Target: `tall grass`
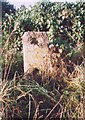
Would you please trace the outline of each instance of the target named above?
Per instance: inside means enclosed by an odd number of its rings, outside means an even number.
[[[83,62],[81,65],[75,65],[74,63],[74,69],[72,73],[70,73],[67,71],[68,74],[66,74],[65,69],[66,62],[64,66],[62,62],[61,65],[62,67],[56,71],[56,76],[51,76],[51,77],[47,74],[47,70],[44,74],[43,75],[41,71],[41,80],[42,84],[37,82],[37,80],[35,80],[33,75],[31,72],[27,79],[26,76],[25,78],[26,74],[19,76],[17,70],[15,72],[13,80],[9,81],[8,78],[9,72],[10,74],[11,66],[15,63],[13,62],[16,52],[8,50],[6,47],[6,52],[7,53],[3,52],[4,60],[4,71],[3,75],[2,88],[0,92],[0,102],[2,102],[2,119],[6,119],[23,118],[36,120],[41,119],[41,118],[46,120],[49,119],[74,119],[83,119],[85,114],[84,106],[85,106],[84,94],[85,90],[84,70],[84,66]],[[46,77],[44,78],[43,76],[45,75]],[[46,70],[48,69],[46,68],[44,69]],[[29,98],[30,95],[30,100]],[[23,110],[22,108],[23,106]]]
[[[16,118],[21,119],[25,119],[23,118],[37,120],[43,119],[47,120],[52,119],[63,119],[67,120],[76,119],[85,119],[85,58],[84,51],[85,50],[81,49],[81,52],[83,59],[82,63],[79,65],[74,63],[69,58],[69,64],[65,59],[69,56],[67,55],[66,55],[62,58],[63,53],[58,59],[58,66],[54,68],[55,73],[48,75],[48,71],[47,73],[48,68],[46,66],[44,69],[44,74],[41,70],[39,76],[40,76],[40,80],[39,82],[38,77],[33,76],[33,72],[31,73],[27,76],[27,74],[23,74],[19,75],[18,71],[11,68],[18,63],[19,58],[16,56],[23,53],[18,53],[14,46],[16,46],[16,44],[13,40],[15,39],[12,39],[17,28],[17,26],[15,26],[14,30],[10,33],[7,39],[4,44],[2,52],[3,63],[2,65],[3,71],[1,87],[0,94],[1,109],[2,107],[1,114],[1,118],[4,120],[11,120]],[[68,67],[69,65],[74,68],[73,69],[70,73],[67,69],[67,65]],[[10,81],[9,78],[11,70],[14,72],[13,77]],[[55,59],[54,61],[51,62],[55,62]]]

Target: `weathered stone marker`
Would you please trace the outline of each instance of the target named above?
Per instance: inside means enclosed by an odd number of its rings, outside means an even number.
[[[35,68],[37,68],[41,71],[43,71],[47,70],[48,72],[52,71],[52,66],[51,64],[49,51],[48,46],[49,41],[47,36],[45,32],[31,32],[27,31],[29,32],[25,32],[23,36],[22,35],[23,50],[24,66],[24,70],[25,74],[27,71],[28,73]]]

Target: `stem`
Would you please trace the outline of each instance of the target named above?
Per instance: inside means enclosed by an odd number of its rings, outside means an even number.
[[[31,112],[31,96],[29,94],[29,107],[28,116],[28,120],[30,120]]]
[[[63,97],[63,95],[62,95],[57,103],[48,114],[45,119],[46,120],[54,110],[58,105],[61,101]]]

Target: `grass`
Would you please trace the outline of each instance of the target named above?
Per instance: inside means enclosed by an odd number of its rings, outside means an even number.
[[[33,79],[33,76],[28,78],[31,78],[26,80],[25,81],[24,76],[21,76],[20,79],[17,75],[17,73],[15,73],[13,80],[9,81],[5,81],[3,80],[2,88],[0,92],[1,97],[0,98],[0,103],[1,101],[3,106],[2,110],[4,114],[3,119],[7,118],[12,119],[16,117],[21,118],[26,117],[28,120],[29,116],[29,114],[31,118],[37,120],[41,118],[45,119],[45,120],[54,118],[57,119],[61,118],[66,119],[77,119],[81,118],[81,120],[84,116],[84,108],[83,110],[84,103],[84,99],[85,85],[82,66],[76,66],[75,69],[72,74],[69,75],[69,77],[65,76],[64,76],[62,81],[60,80],[56,80],[50,79],[50,82],[44,83],[40,85],[40,84]],[[76,75],[74,78],[74,73],[76,73]],[[23,107],[23,110],[22,108],[20,105],[24,106]],[[30,110],[29,112],[29,108],[30,106]],[[30,100],[29,98],[30,95]],[[20,103],[22,102],[23,104]],[[46,81],[48,81],[47,79]],[[30,114],[29,113],[30,111]]]
[[[19,75],[18,71],[16,69],[13,79],[9,81],[8,77],[13,66],[18,61],[18,57],[17,58],[14,56],[18,56],[19,56],[16,50],[14,49],[9,48],[8,44],[9,38],[8,38],[4,47],[3,48],[2,53],[4,65],[3,66],[4,71],[3,72],[3,80],[1,85],[0,96],[0,101],[2,104],[2,113],[1,118],[4,120],[10,119],[9,120],[17,118],[22,119],[26,118],[27,120],[29,119],[38,120],[43,119],[47,120],[52,119],[62,119],[62,118],[66,120],[77,119],[81,119],[85,118],[85,112],[84,108],[85,104],[85,98],[84,100],[85,94],[85,82],[84,71],[85,63],[81,62],[83,63],[81,65],[77,65],[73,63],[70,61],[73,68],[74,68],[72,72],[68,72],[66,68],[67,68],[68,62],[64,61],[60,56],[58,63],[59,61],[60,66],[59,66],[54,70],[55,74],[48,75],[47,70],[49,68],[44,68],[45,72],[43,74],[42,70],[39,75],[40,77],[40,81],[38,80],[38,76],[34,77],[33,72],[28,75],[26,78],[26,74],[22,75],[24,74]],[[11,37],[14,31],[13,31],[9,37]]]

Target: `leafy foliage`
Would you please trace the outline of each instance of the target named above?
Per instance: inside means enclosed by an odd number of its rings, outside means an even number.
[[[2,27],[3,37],[2,42],[1,40],[3,47],[3,56],[4,60],[3,67],[4,68],[3,83],[2,89],[0,93],[2,96],[0,99],[4,104],[4,108],[7,108],[7,112],[6,109],[2,110],[6,113],[8,112],[10,119],[15,117],[16,116],[20,118],[24,117],[25,115],[28,119],[30,115],[30,101],[29,97],[30,95],[32,101],[31,101],[35,111],[33,111],[34,118],[38,119],[39,117],[43,118],[44,113],[46,113],[45,114],[44,118],[57,119],[62,118],[69,119],[69,117],[76,119],[80,116],[82,112],[80,108],[81,108],[82,100],[81,98],[84,97],[84,91],[85,85],[84,78],[82,77],[83,72],[82,69],[84,65],[83,62],[85,59],[84,49],[83,45],[85,44],[84,31],[85,12],[84,7],[85,9],[85,3],[81,2],[75,3],[76,4],[70,3],[59,3],[43,2],[44,1],[37,3],[35,6],[27,8],[24,6],[16,10],[8,3],[7,2],[2,4],[3,10],[3,23]],[[17,73],[15,69],[18,63],[22,64],[22,46],[21,37],[25,31],[43,31],[47,32],[49,39],[49,47],[57,48],[59,52],[59,54],[53,49],[53,50],[56,54],[57,58],[61,58],[58,60],[62,60],[64,61],[66,66],[64,67],[67,69],[71,69],[68,75],[68,77],[62,64],[63,63],[59,63],[59,67],[57,71],[57,75],[56,80],[51,78],[47,75],[48,76],[46,82],[42,84],[43,85],[37,83],[33,78],[29,80],[24,80],[23,71],[21,76],[14,74],[14,78],[11,82],[7,80],[10,78],[8,76],[10,72],[10,70],[13,72]],[[75,59],[76,63],[75,65],[73,62]],[[80,63],[78,65],[77,62],[80,60]],[[43,106],[48,105],[46,108]],[[24,106],[22,111],[22,105]],[[82,60],[79,58],[83,57]],[[47,107],[50,105],[50,108]],[[4,81],[6,81],[5,85]],[[4,117],[8,117],[7,115]],[[18,67],[17,68],[20,70]]]
[[[2,13],[2,17],[6,17],[5,16],[6,13],[10,15],[11,13],[15,14],[16,11],[13,5],[12,5],[7,2],[4,2],[3,0],[2,5],[2,10],[3,8]]]
[[[21,8],[17,10],[16,15],[12,14],[10,15],[9,11],[7,16],[7,13],[5,20],[3,17],[3,30],[5,38],[7,37],[6,35],[10,34],[12,31],[14,27],[17,23],[19,25],[17,31],[16,29],[15,33],[17,44],[18,42],[24,31],[41,31],[45,31],[49,32],[49,39],[51,43],[56,44],[57,44],[62,48],[67,50],[69,47],[69,51],[76,47],[79,42],[84,42],[84,23],[85,19],[84,17],[85,11],[84,9],[85,3],[81,2],[75,4],[71,3],[57,3],[45,2],[41,2],[30,8],[26,8],[22,6]],[[19,35],[20,37],[18,37]]]

